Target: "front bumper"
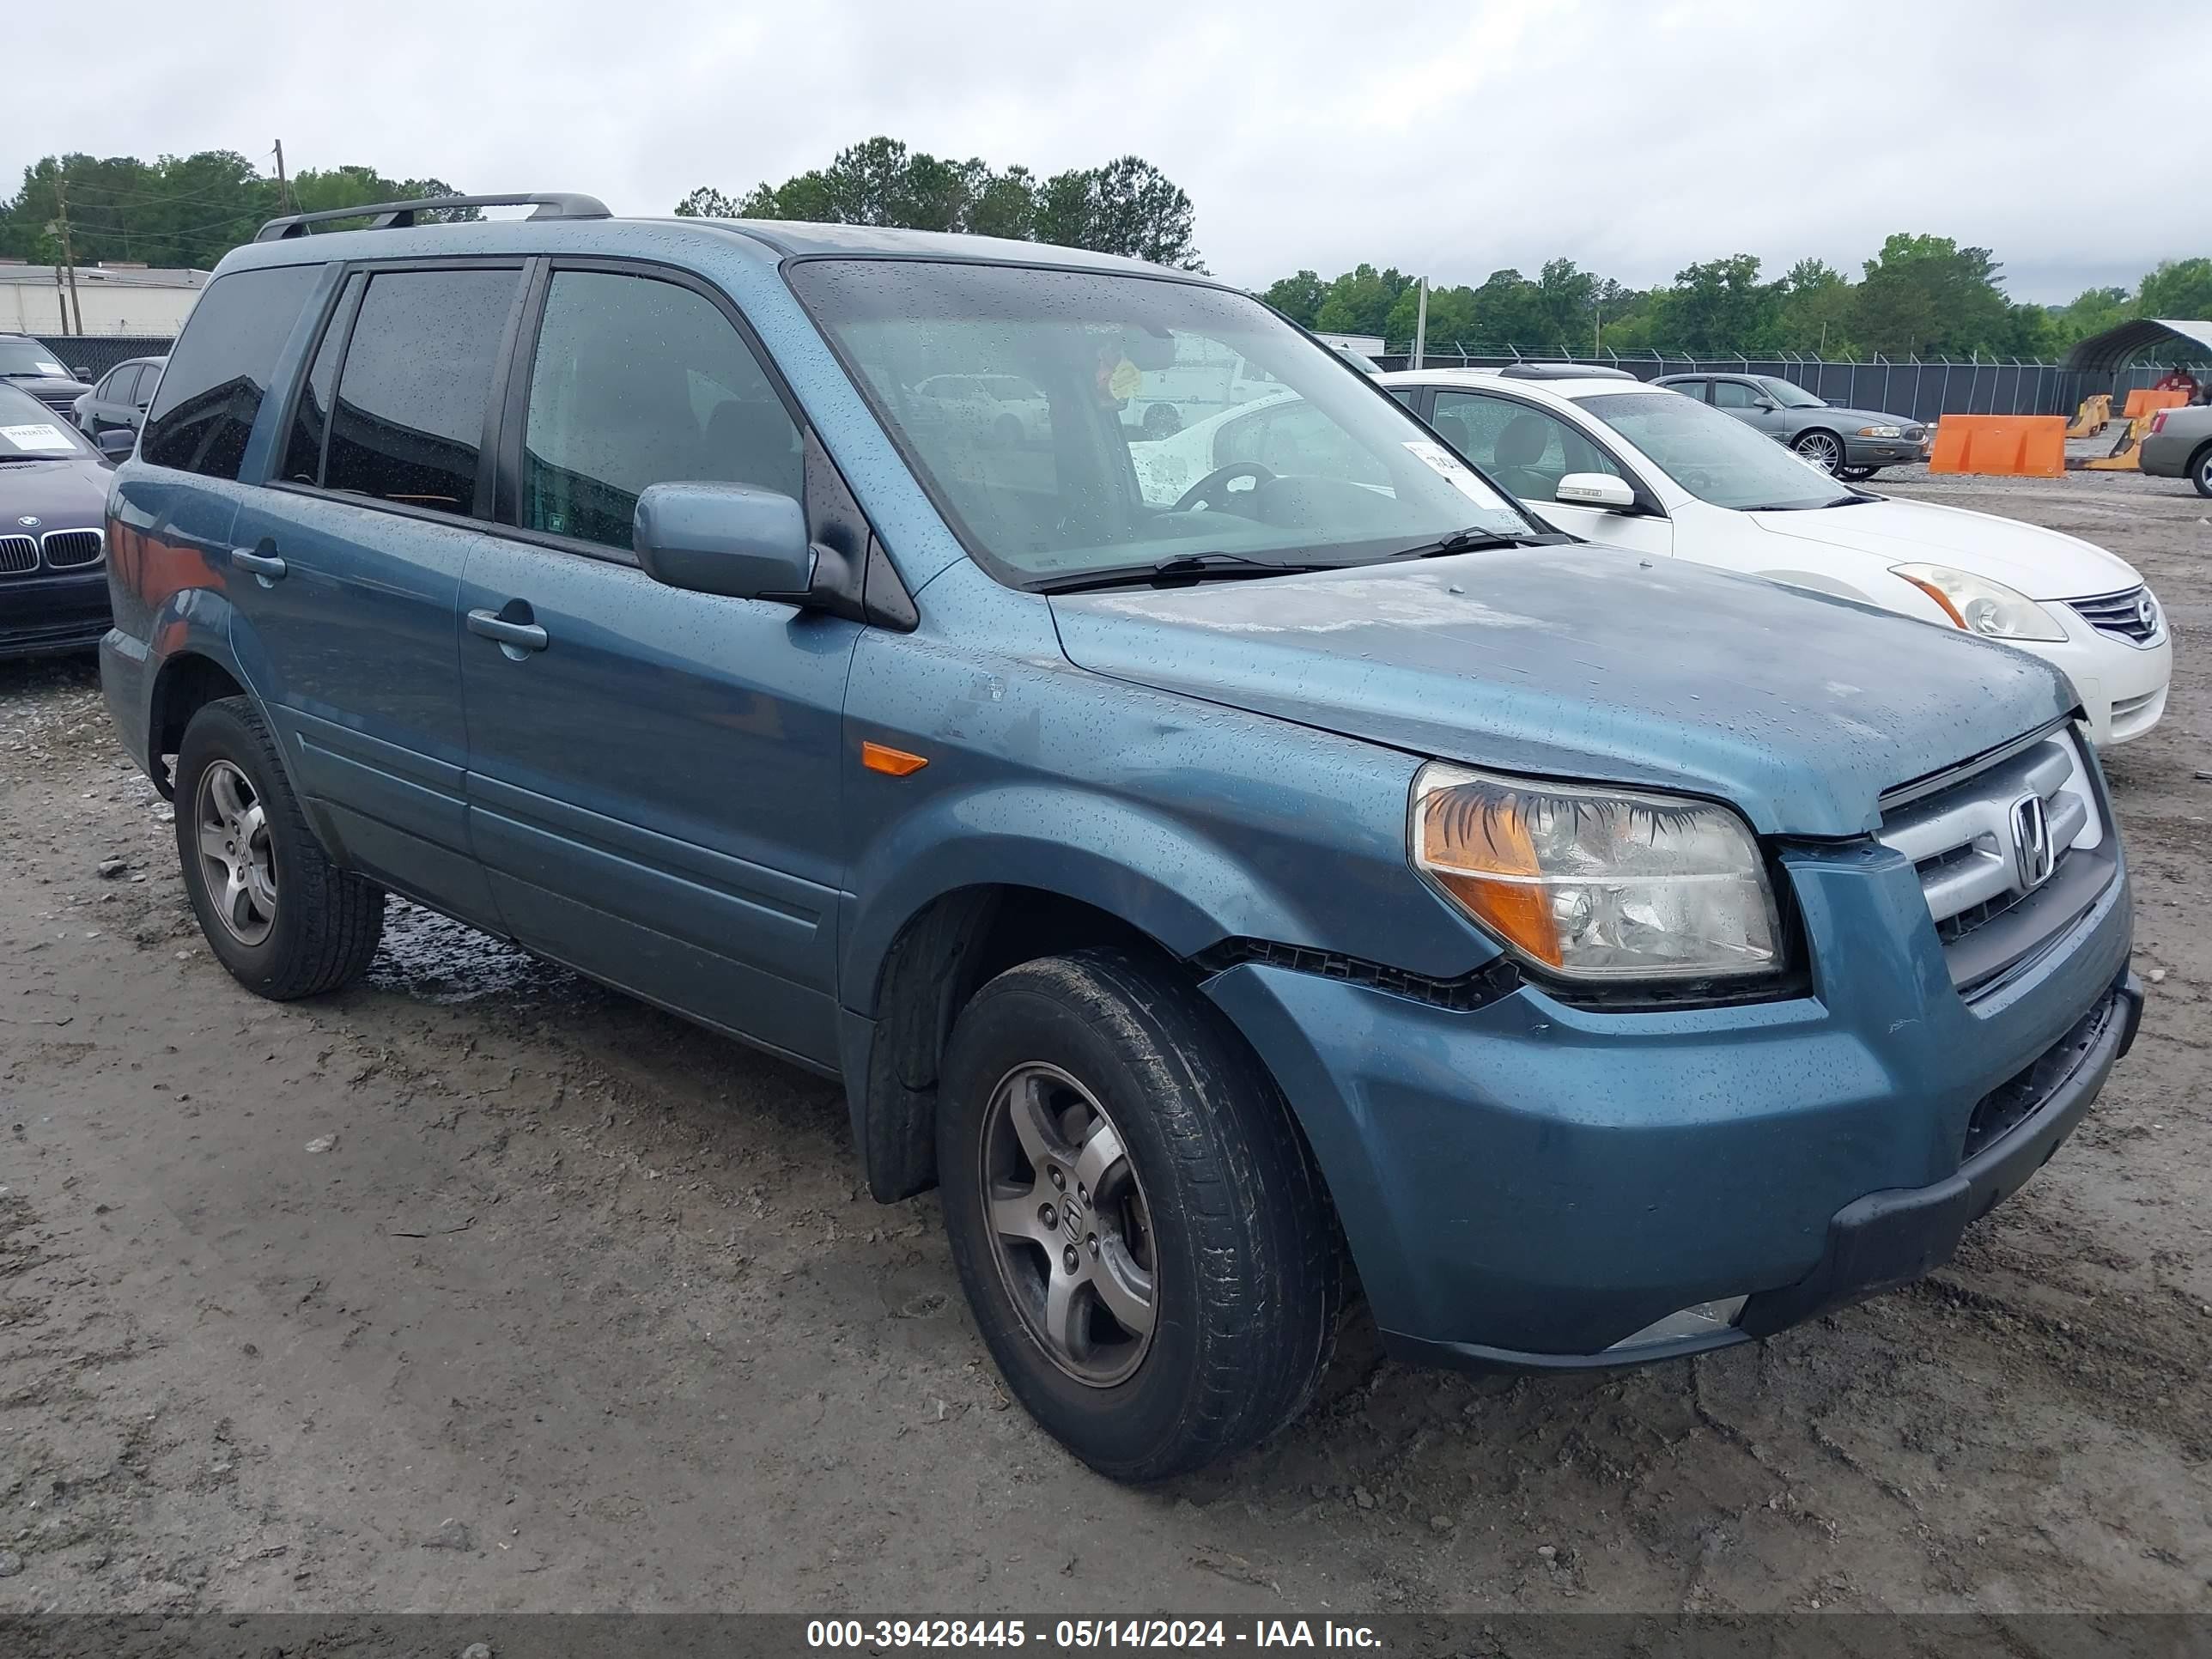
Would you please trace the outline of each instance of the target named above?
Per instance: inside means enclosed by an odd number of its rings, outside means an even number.
[[[1844,440],[1845,464],[1853,466],[1881,466],[1917,464],[1926,460],[1930,452],[1928,443],[1902,440],[1874,440],[1846,435]]]
[[[58,574],[0,578],[0,659],[88,651],[97,646],[111,622],[108,586],[105,566],[95,566],[88,571]]]
[[[1953,1259],[1966,1228],[2014,1193],[2045,1164],[2087,1114],[2115,1064],[2130,1051],[2139,1025],[2144,994],[2130,974],[2030,1073],[2009,1085],[2027,1111],[1947,1178],[1920,1188],[1874,1192],[1848,1205],[1829,1219],[1826,1250],[1813,1270],[1795,1284],[1749,1296],[1732,1324],[1677,1340],[1565,1357],[1395,1336],[1392,1345],[1406,1358],[1456,1369],[1583,1370],[1653,1363],[1764,1337],[1875,1294],[1915,1281]]]
[[[1310,973],[1249,963],[1212,977],[1206,988],[1271,1067],[1320,1163],[1376,1321],[1395,1349],[1447,1364],[1565,1367],[1632,1364],[1749,1338],[1918,1272],[1948,1255],[1966,1220],[2025,1180],[2079,1118],[2134,1030],[2136,996],[2124,977],[2132,924],[2124,869],[2083,916],[2038,957],[1967,1002],[1954,991],[1911,865],[1888,849],[1866,844],[1788,852],[1782,858],[1814,948],[1813,995],[1736,1007],[1613,1012],[1570,1006],[1528,985],[1469,1012]],[[2089,1014],[2112,1002],[2125,1014],[2021,1127],[1967,1155],[1976,1108],[2057,1050]],[[1607,1351],[1680,1310],[1747,1297],[1736,1324],[1671,1345]]]
[[[2172,665],[2171,632],[2163,630],[2149,643],[2142,646],[2094,629],[2062,600],[2041,601],[2041,608],[2068,631],[2065,641],[2029,641],[2020,646],[2064,671],[2080,698],[2086,727],[2093,741],[2101,749],[2144,735],[2158,723],[2165,712]]]

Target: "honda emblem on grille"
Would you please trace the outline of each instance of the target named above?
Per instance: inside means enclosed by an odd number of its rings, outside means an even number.
[[[2015,866],[2021,890],[2031,892],[2051,877],[2057,861],[2044,799],[2031,793],[2016,801],[2011,810]]]

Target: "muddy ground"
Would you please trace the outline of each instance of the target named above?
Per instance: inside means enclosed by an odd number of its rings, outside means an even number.
[[[2212,507],[2177,483],[2081,475],[2046,484],[1899,479],[1893,487],[2082,532],[2135,561],[2161,592],[2180,642],[2176,698],[2162,727],[2109,763],[2135,867],[2138,970],[2153,981],[2143,1038],[2071,1146],[1930,1281],[1749,1349],[1609,1379],[1474,1380],[1386,1364],[1356,1334],[1313,1415],[1273,1444],[1203,1477],[1139,1492],[1092,1477],[1008,1405],[971,1330],[929,1198],[885,1209],[866,1199],[834,1088],[401,905],[371,984],[328,1001],[277,1007],[238,989],[200,944],[178,882],[168,810],[120,755],[87,662],[0,669],[0,1609],[771,1609],[907,1613],[1637,1609],[2181,1609],[2212,1606],[2212,1106],[2205,1097],[2212,945],[2203,922],[2212,836]]]

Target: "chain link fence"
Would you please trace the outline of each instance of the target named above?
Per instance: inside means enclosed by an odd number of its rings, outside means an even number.
[[[86,381],[96,381],[117,364],[133,358],[166,355],[173,345],[174,336],[125,335],[71,335],[36,337],[58,360]]]

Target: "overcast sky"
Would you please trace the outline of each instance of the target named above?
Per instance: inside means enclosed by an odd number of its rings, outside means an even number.
[[[1364,258],[1457,283],[1559,255],[1641,287],[1693,260],[1752,251],[1776,274],[1810,253],[1852,273],[1892,230],[1929,231],[1994,249],[2016,298],[2063,301],[2089,284],[2130,284],[2157,259],[2212,252],[2212,7],[2199,0],[1779,4],[1616,0],[1474,0],[1375,6],[1287,0],[1054,5],[1048,0],[812,0],[776,6],[643,0],[366,0],[320,7],[249,0],[101,0],[11,8],[8,55],[43,69],[42,91],[0,120],[0,176],[11,193],[23,165],[57,149],[145,155],[222,147],[263,158],[279,137],[293,168],[364,162],[392,177],[436,175],[474,191],[566,187],[599,194],[618,212],[663,213],[698,183],[738,191],[823,162],[842,145],[881,132],[933,153],[1052,172],[1133,151],[1161,166],[1194,200],[1198,244],[1216,274],[1251,287],[1304,266],[1330,276]]]

